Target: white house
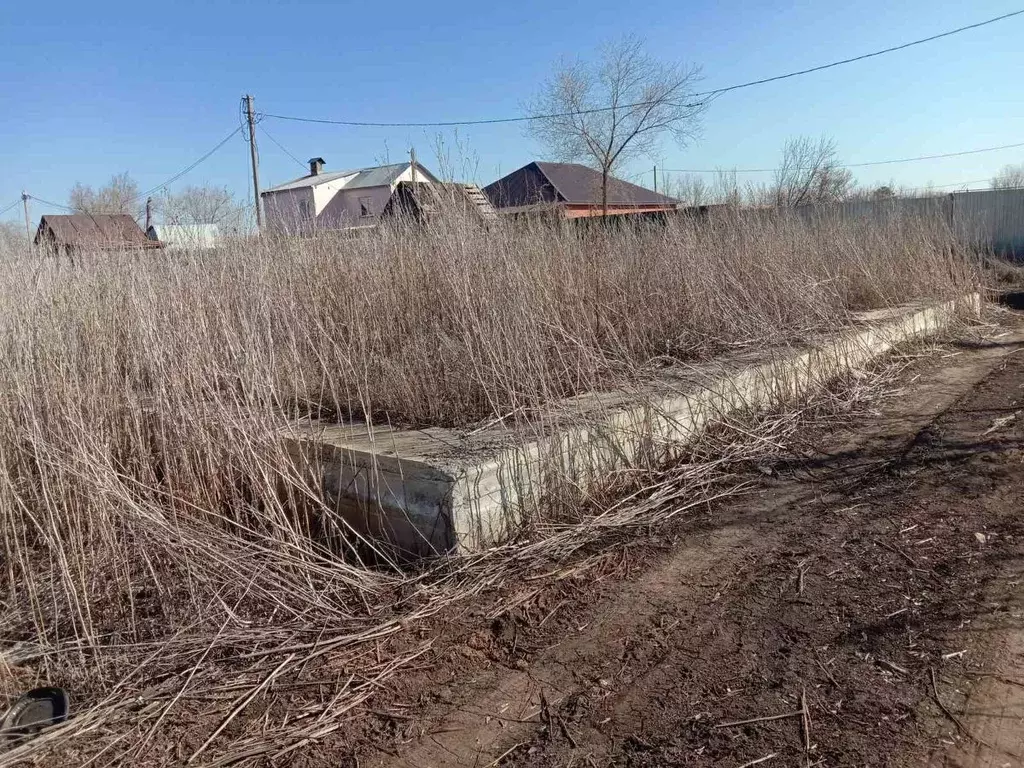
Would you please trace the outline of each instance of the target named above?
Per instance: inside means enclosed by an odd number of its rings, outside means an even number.
[[[190,249],[207,249],[216,247],[220,239],[220,232],[218,224],[189,224],[185,225],[163,224],[153,224],[148,227],[146,234],[150,240],[159,241],[167,250]]]
[[[263,209],[266,226],[273,231],[297,233],[320,229],[343,229],[373,225],[377,223],[400,182],[439,183],[437,178],[421,165],[409,162],[335,172],[323,172],[323,158],[314,158],[310,161],[310,174],[262,192]]]

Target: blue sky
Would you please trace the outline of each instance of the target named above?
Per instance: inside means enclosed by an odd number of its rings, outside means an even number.
[[[516,115],[559,56],[590,55],[600,43],[630,33],[646,38],[650,52],[661,59],[701,64],[707,90],[853,56],[1016,10],[1005,1],[797,3],[590,0],[584,4],[529,0],[512,3],[450,2],[180,1],[160,7],[135,3],[54,1],[44,11],[0,9],[0,209],[25,190],[37,197],[64,204],[73,183],[101,184],[117,172],[128,171],[144,190],[157,185],[205,153],[239,123],[239,97],[251,91],[260,112],[367,121],[478,119]],[[683,149],[666,141],[660,154],[629,169],[636,174],[656,163],[663,168],[772,167],[786,138],[800,134],[834,136],[844,162],[853,163],[1024,142],[1024,16],[875,59],[724,95],[712,104],[704,119],[703,138]],[[413,144],[422,162],[433,167],[434,129],[349,128],[267,120],[262,126],[300,160],[321,154],[330,170],[400,159]],[[859,183],[942,184],[988,178],[1004,164],[1024,162],[1022,149],[856,171]],[[460,129],[480,182],[486,183],[544,154],[514,124]],[[238,136],[177,184],[210,183],[250,195],[247,145]],[[303,174],[300,166],[260,134],[261,178],[265,187]],[[33,202],[33,216],[48,210]],[[17,220],[20,206],[3,218]]]

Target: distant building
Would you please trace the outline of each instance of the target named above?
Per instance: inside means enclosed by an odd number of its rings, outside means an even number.
[[[410,162],[333,172],[323,172],[324,161],[321,157],[310,161],[310,174],[261,192],[266,227],[272,231],[295,233],[311,232],[315,229],[343,229],[373,226],[379,222],[397,186],[403,182],[411,183],[438,184],[438,179],[418,162],[414,167]]]
[[[487,197],[480,188],[473,184],[451,183],[422,184],[402,181],[398,183],[383,212],[384,216],[400,215],[408,217],[419,223],[427,223],[447,214],[461,214],[481,222],[497,220],[497,213]]]
[[[70,253],[93,250],[142,250],[160,248],[160,243],[150,240],[131,216],[126,214],[73,214],[69,215],[45,215],[41,218],[33,243],[38,246],[48,247],[56,251]]]
[[[539,162],[532,162],[487,186],[483,190],[500,213],[526,213],[550,211],[571,219],[602,215],[602,178],[600,172],[579,164]],[[667,212],[677,210],[679,202],[673,198],[616,178],[608,178],[608,214],[615,215]]]
[[[149,226],[146,234],[149,239],[160,243],[169,250],[186,249],[202,249],[216,247],[220,240],[220,231],[217,224],[197,224],[185,225],[163,224],[156,224]]]

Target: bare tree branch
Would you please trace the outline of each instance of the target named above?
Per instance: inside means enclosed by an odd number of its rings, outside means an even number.
[[[166,224],[189,225],[218,224],[225,232],[241,229],[245,215],[243,207],[226,188],[207,186],[190,186],[177,193],[166,191],[154,200],[154,209]]]
[[[992,189],[1001,189],[1024,188],[1024,164],[1018,165],[1006,165],[994,176],[991,182]]]
[[[837,202],[846,198],[852,190],[853,178],[852,173],[839,165],[835,141],[824,136],[816,141],[808,137],[799,137],[788,140],[784,146],[782,159],[775,173],[772,187],[768,191],[760,190],[757,195],[763,203],[769,201],[777,207],[794,207],[805,205]]]
[[[628,37],[616,43],[603,46],[596,62],[562,62],[527,107],[528,113],[539,116],[528,122],[528,132],[559,160],[585,162],[601,172],[600,200],[603,214],[608,212],[608,179],[617,168],[638,157],[649,156],[657,149],[660,139],[667,133],[682,147],[699,135],[700,120],[705,108],[704,103],[694,101],[693,93],[701,74],[698,67],[662,63],[647,55],[640,39]]]
[[[138,185],[126,171],[112,177],[105,186],[95,189],[88,185],[76,183],[69,194],[68,206],[77,212],[88,214],[128,214],[139,220],[144,213],[144,202],[138,200],[139,194]]]

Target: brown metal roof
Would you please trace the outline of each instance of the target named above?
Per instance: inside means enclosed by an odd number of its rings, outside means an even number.
[[[41,219],[34,241],[37,245],[44,240],[60,247],[86,248],[159,248],[160,244],[147,238],[144,232],[129,214],[72,214],[70,215],[44,215]]]
[[[601,201],[601,173],[580,164],[564,163],[533,162],[487,186],[484,191],[497,207],[509,207],[549,203],[561,203],[573,205],[599,205]],[[677,204],[677,200],[637,185],[611,177],[608,186],[608,204],[618,206],[672,206]]]

